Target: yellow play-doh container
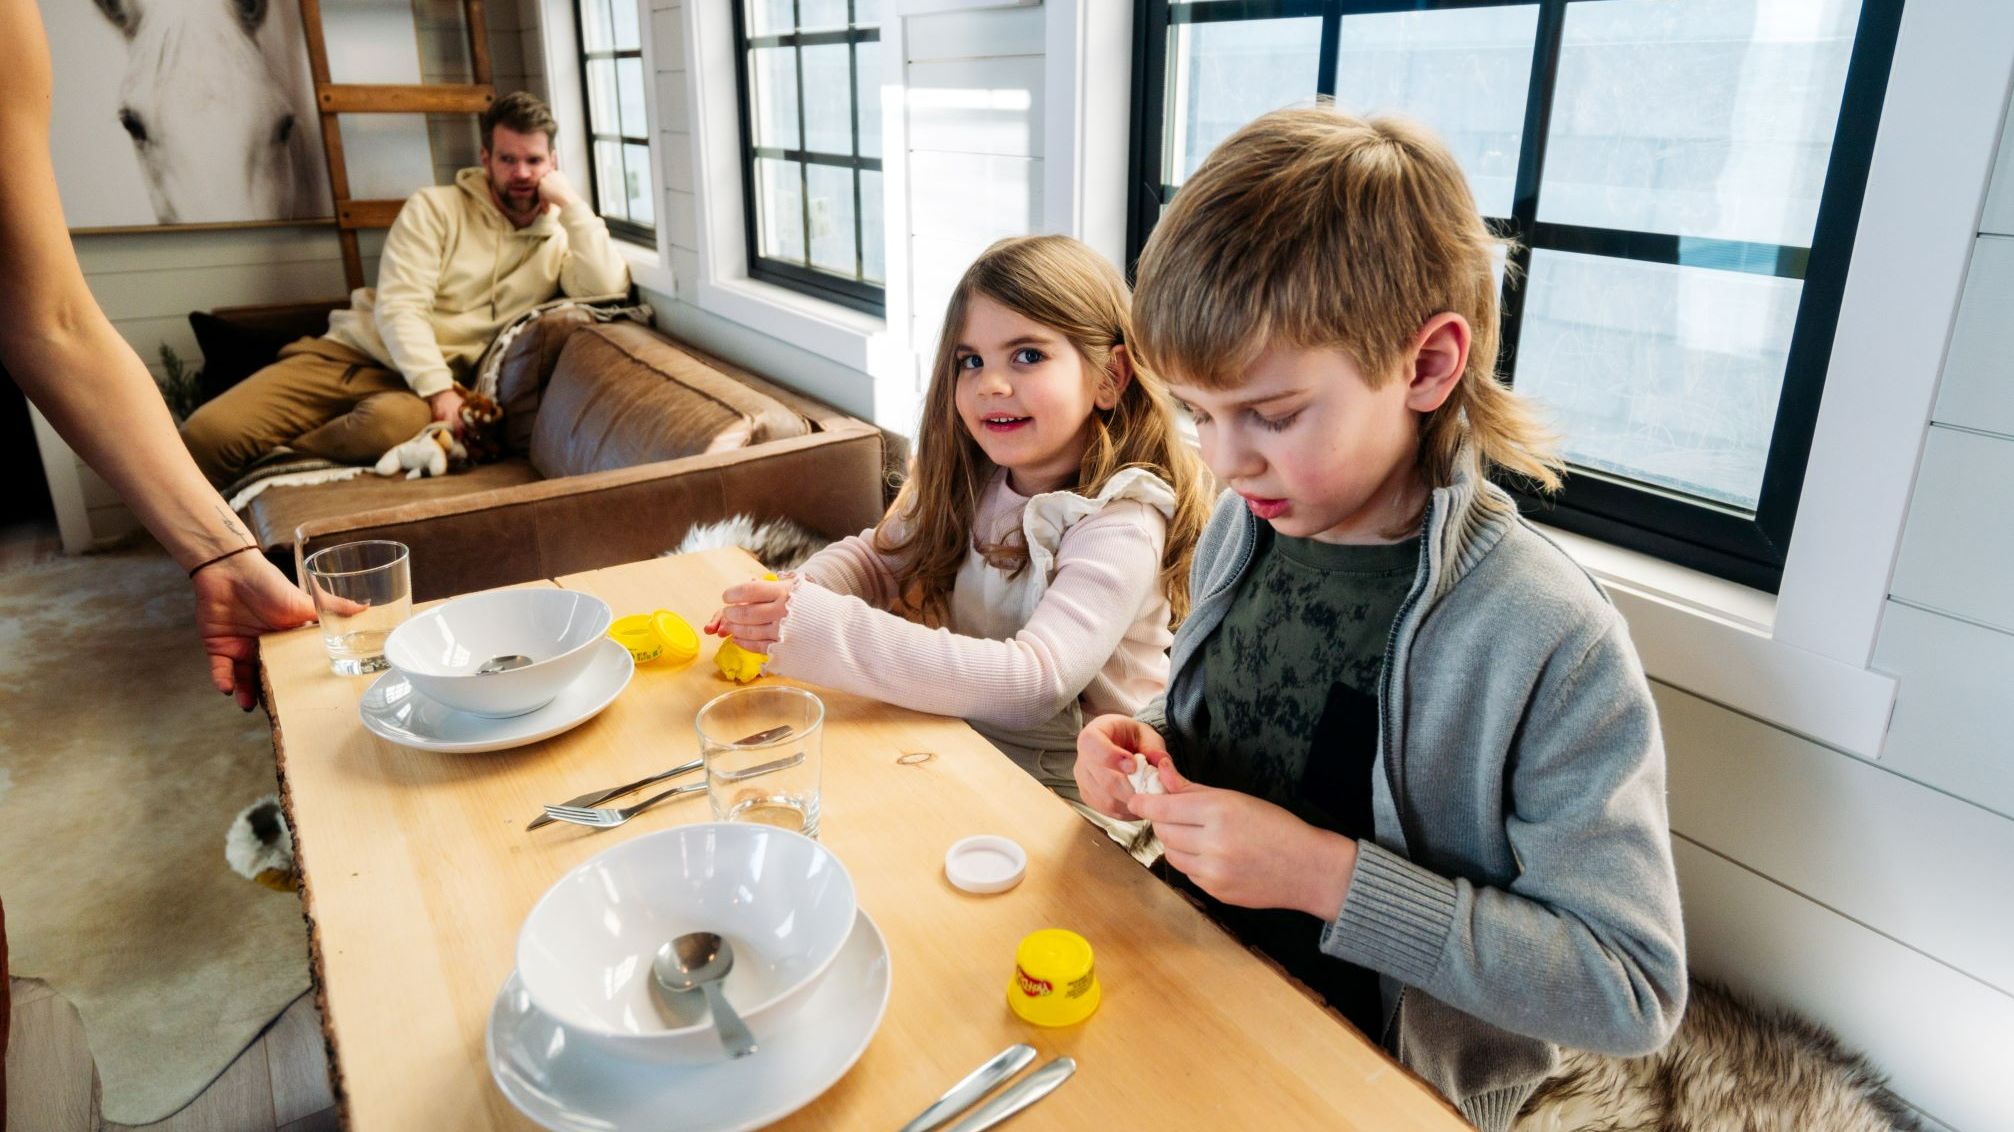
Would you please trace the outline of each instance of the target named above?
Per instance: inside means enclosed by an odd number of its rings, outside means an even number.
[[[610,625],[608,636],[627,649],[637,664],[646,664],[657,660],[663,655],[664,647],[663,641],[651,623],[651,614],[636,614],[619,618]]]
[[[1069,1026],[1086,1019],[1098,1008],[1102,993],[1097,980],[1092,949],[1085,937],[1064,929],[1044,929],[1026,935],[1017,946],[1015,969],[1007,988],[1008,1006],[1018,1016],[1029,1023],[1051,1027]]]
[[[659,609],[650,616],[650,624],[661,642],[664,652],[664,658],[674,663],[683,663],[696,657],[700,650],[700,641],[696,631],[689,622],[667,610]]]
[[[668,610],[660,609],[652,613],[628,615],[612,622],[607,635],[628,650],[637,664],[647,664],[662,660],[681,664],[696,657],[699,651],[698,635],[688,622]]]

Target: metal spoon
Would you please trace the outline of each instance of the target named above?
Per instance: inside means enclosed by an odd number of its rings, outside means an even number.
[[[475,670],[477,675],[485,675],[496,674],[527,666],[534,663],[528,656],[517,654],[505,654],[490,658]]]
[[[740,1058],[756,1052],[757,1043],[739,1016],[726,1001],[721,984],[734,965],[731,946],[721,936],[707,932],[693,932],[678,937],[657,950],[652,965],[654,981],[661,991],[679,993],[704,990],[722,1044],[732,1058]]]

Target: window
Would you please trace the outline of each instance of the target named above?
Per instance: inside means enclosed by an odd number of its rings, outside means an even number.
[[[576,7],[588,135],[590,196],[613,235],[655,248],[655,214],[638,0],[577,0]]]
[[[883,314],[885,285],[880,132],[879,0],[736,0],[735,33],[741,113],[744,199],[750,276],[876,314]]]
[[[1259,113],[1326,94],[1352,113],[1400,112],[1436,129],[1459,160],[1491,228],[1517,242],[1502,290],[1502,371],[1559,429],[1573,474],[1555,501],[1525,500],[1545,521],[1772,592],[1779,582],[1803,478],[1900,15],[1897,0],[1139,0],[1129,238],[1136,259],[1166,203],[1217,142]]]

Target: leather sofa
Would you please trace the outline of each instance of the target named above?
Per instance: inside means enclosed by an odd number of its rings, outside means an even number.
[[[579,572],[652,557],[677,546],[690,526],[735,516],[791,519],[829,538],[857,533],[879,520],[898,457],[888,437],[869,424],[634,323],[594,324],[577,313],[572,319],[541,320],[515,342],[498,387],[505,410],[506,458],[447,476],[412,480],[364,475],[342,482],[270,487],[247,502],[240,513],[268,556],[295,566],[320,548],[361,539],[391,539],[411,547],[414,599],[423,601],[472,590]]]

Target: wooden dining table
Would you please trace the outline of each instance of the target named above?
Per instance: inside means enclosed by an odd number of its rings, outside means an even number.
[[[826,710],[820,839],[851,872],[859,902],[886,936],[892,984],[887,1011],[860,1059],[835,1085],[777,1127],[894,1130],[989,1056],[1018,1041],[1078,1062],[1078,1072],[1055,1093],[1012,1119],[1011,1128],[1431,1130],[1468,1127],[1433,1091],[1234,938],[957,719],[924,714],[820,687]],[[284,804],[291,823],[332,1076],[348,1127],[361,1132],[533,1128],[491,1080],[484,1030],[529,909],[559,877],[591,856],[640,834],[713,818],[704,794],[663,804],[612,830],[560,824],[526,831],[541,806],[697,758],[695,710],[731,685],[714,670],[710,637],[695,662],[643,665],[607,709],[566,733],[510,751],[448,755],[393,745],[364,729],[358,705],[373,678],[332,675],[316,627],[267,635],[260,646]],[[724,550],[646,561],[540,582],[601,597],[619,615],[667,608],[700,627],[717,607],[722,589],[761,570],[744,552]],[[1075,930],[1092,944],[1104,1000],[1088,1021],[1054,1030],[1023,1023],[1005,1004],[1018,940],[1050,926]],[[946,848],[970,834],[1006,834],[1028,851],[1026,879],[1005,894],[974,896],[951,886],[942,869]]]

